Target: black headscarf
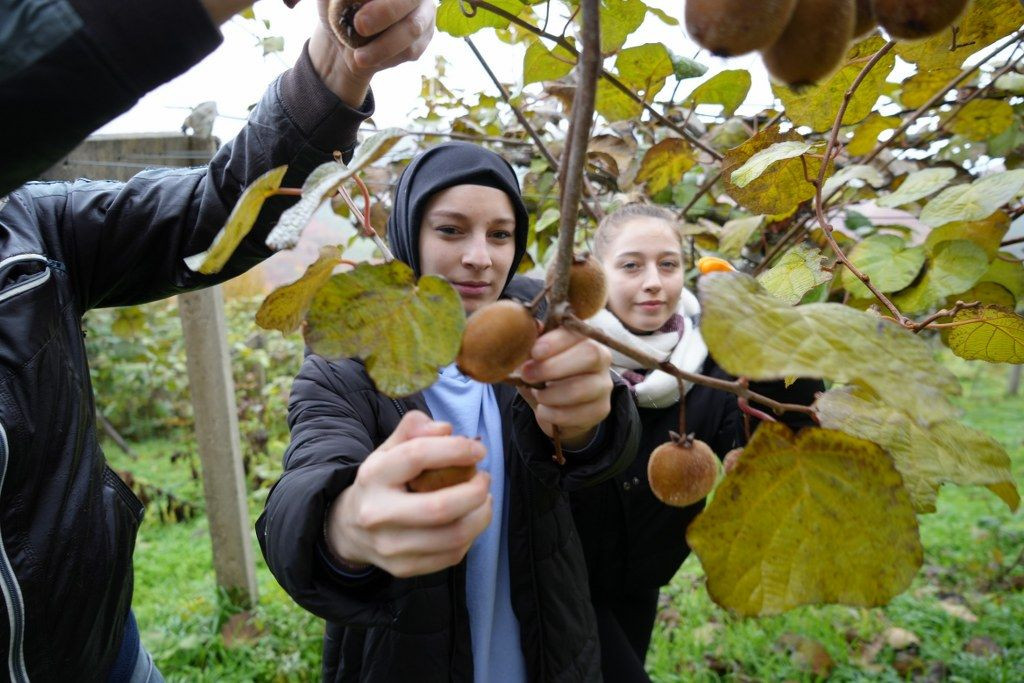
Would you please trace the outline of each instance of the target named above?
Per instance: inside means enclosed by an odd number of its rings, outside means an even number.
[[[403,172],[396,187],[392,212],[388,221],[387,238],[396,258],[410,265],[416,274],[420,276],[419,238],[424,207],[430,198],[438,192],[457,185],[471,184],[492,187],[503,191],[509,196],[515,215],[515,256],[505,285],[512,279],[526,250],[529,220],[515,173],[507,161],[495,153],[480,146],[465,142],[449,142],[426,150],[413,159]]]

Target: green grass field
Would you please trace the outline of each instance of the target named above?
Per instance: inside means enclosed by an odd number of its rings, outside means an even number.
[[[663,605],[646,664],[654,681],[772,681],[813,680],[826,673],[832,681],[1024,681],[1024,566],[1015,565],[1024,550],[1024,521],[983,488],[947,488],[941,493],[938,513],[920,519],[926,564],[910,589],[885,609],[803,608],[779,617],[754,620],[736,619],[712,604],[705,593],[700,565],[692,557],[662,594]],[[144,640],[168,680],[209,681],[297,681],[318,679],[321,621],[292,604],[267,571],[254,540],[261,602],[247,623],[223,606],[215,588],[209,536],[204,517],[177,524],[162,523],[151,511],[143,525],[135,555],[136,579],[135,608]],[[964,385],[965,422],[998,438],[1012,453],[1017,481],[1024,479],[1024,398],[1005,399],[1006,367],[950,362]],[[199,487],[181,461],[173,465],[168,456],[183,445],[153,440],[139,445],[140,459],[132,462],[107,445],[113,463],[187,499],[199,499]],[[263,503],[255,495],[251,505],[254,520]]]

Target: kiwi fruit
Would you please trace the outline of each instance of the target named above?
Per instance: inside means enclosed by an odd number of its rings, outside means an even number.
[[[734,56],[765,48],[774,43],[785,29],[798,0],[687,0],[685,10],[685,21],[687,33],[695,42],[715,55],[721,57]]]
[[[670,441],[661,445],[654,450],[648,462],[648,477],[652,491],[659,500],[668,505],[676,507],[686,507],[704,499],[712,490],[718,475],[719,461],[709,446],[702,441],[693,439],[692,435],[684,438],[672,432]]]
[[[875,28],[876,22],[872,8],[872,0],[856,0],[856,9],[854,27],[854,38],[860,38],[866,35]]]
[[[501,300],[482,307],[472,314],[468,319],[463,333],[461,347],[456,359],[457,366],[466,375],[481,382],[494,383],[503,381],[518,367],[529,358],[538,334],[537,324],[528,308],[517,302],[509,300]]]
[[[743,448],[736,448],[729,451],[726,455],[723,461],[723,466],[726,473],[729,473],[733,471],[737,465],[743,453]]]
[[[467,482],[474,476],[477,470],[476,465],[467,465],[463,466],[450,466],[434,469],[425,470],[407,483],[407,488],[413,492],[430,492]]]
[[[936,34],[948,27],[958,18],[968,4],[968,0],[871,0],[872,9],[876,20],[891,37],[899,39],[917,39]]]
[[[592,256],[588,254],[574,256],[569,276],[568,302],[573,313],[577,318],[584,319],[590,318],[604,308],[607,297],[607,290],[604,270],[598,261]],[[548,286],[552,286],[554,279],[554,267],[548,271],[546,280]]]
[[[353,49],[361,47],[372,41],[375,36],[365,37],[358,33],[354,26],[354,18],[358,10],[369,0],[329,0],[327,12],[327,23],[332,32],[341,43]]]
[[[764,65],[772,76],[794,88],[809,86],[832,73],[841,62],[853,37],[856,8],[855,0],[799,0],[789,23],[778,40],[762,52]]]

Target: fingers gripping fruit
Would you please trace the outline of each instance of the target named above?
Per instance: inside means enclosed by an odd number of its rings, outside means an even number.
[[[913,39],[921,38],[938,33],[949,26],[961,15],[969,0],[871,0],[872,7],[875,19],[892,38]]]
[[[358,48],[369,43],[375,36],[365,37],[358,33],[354,26],[354,18],[358,10],[369,0],[329,0],[327,14],[329,27],[340,42],[353,49]]]
[[[686,31],[694,41],[717,56],[735,56],[768,47],[777,40],[785,28],[796,5],[796,0],[687,0],[685,11]]]
[[[704,442],[692,439],[692,435],[683,437],[671,432],[672,440],[656,448],[650,458],[648,465],[648,476],[651,488],[657,498],[669,506],[685,507],[703,499],[711,492],[717,478],[719,463],[711,448]]]
[[[570,307],[575,316],[581,319],[587,319],[599,312],[605,305],[607,297],[607,291],[605,275],[602,266],[591,255],[576,255],[570,269],[568,299]],[[552,285],[554,278],[554,266],[547,273],[547,285]]]
[[[528,359],[538,335],[537,323],[528,309],[520,303],[508,300],[501,300],[480,308],[469,317],[462,338],[462,345],[456,359],[457,365],[462,372],[480,382],[494,383],[503,381],[520,365]]]
[[[415,492],[430,492],[467,482],[476,474],[476,468],[473,464],[464,466],[451,466],[435,469],[426,470],[407,483],[408,490]]]
[[[794,87],[808,86],[830,74],[840,63],[853,36],[855,17],[855,0],[799,0],[789,23],[778,40],[762,53],[764,65],[773,77]]]

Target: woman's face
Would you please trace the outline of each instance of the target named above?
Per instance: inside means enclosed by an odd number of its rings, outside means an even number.
[[[475,185],[457,185],[439,192],[429,199],[424,210],[420,231],[419,248],[422,275],[436,275],[446,278],[460,294],[466,313],[471,313],[486,304],[497,300],[505,285],[515,256],[515,215],[511,201],[504,191],[491,187]]]
[[[602,264],[606,272],[609,296],[607,306],[622,323],[636,332],[652,332],[661,328],[677,310],[684,282],[683,262],[679,237],[666,221],[652,217],[636,217],[630,219],[619,227],[603,256]]]

